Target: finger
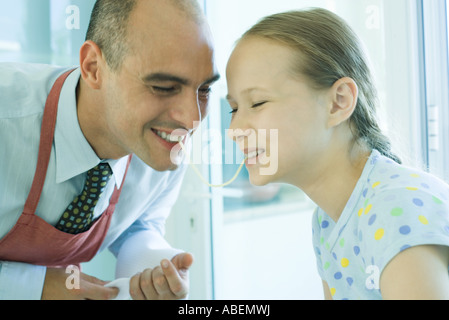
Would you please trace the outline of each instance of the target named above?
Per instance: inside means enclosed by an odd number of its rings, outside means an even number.
[[[141,279],[140,280],[141,276],[142,273],[138,273],[130,279],[130,295],[133,300],[145,300],[146,298],[142,290],[140,285]]]
[[[154,270],[153,268],[152,277],[152,282],[155,289],[158,294],[161,298],[165,295],[170,295],[171,293],[170,288],[165,275],[161,267],[157,266]]]
[[[178,270],[185,270],[189,269],[192,265],[194,260],[192,254],[188,253],[181,253],[173,258],[171,261]]]
[[[101,285],[103,286],[107,284],[109,282],[101,280],[93,276],[91,276],[87,274],[81,273],[81,280],[84,280],[94,284]]]
[[[109,300],[113,299],[117,296],[119,292],[119,288],[109,287],[105,287],[101,284],[98,284],[84,280],[85,281],[82,280],[83,295],[85,299],[90,300]]]
[[[188,293],[188,284],[187,282],[176,268],[175,265],[168,260],[163,260],[161,263],[162,269],[164,273],[166,279],[171,292],[178,298],[185,298]],[[188,269],[183,269],[184,271]],[[186,272],[182,271],[180,272]]]

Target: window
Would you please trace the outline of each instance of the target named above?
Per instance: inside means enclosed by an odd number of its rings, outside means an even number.
[[[95,0],[20,0],[14,1],[0,0],[0,61],[25,62],[65,65],[77,65],[79,49],[84,41],[90,16]]]
[[[422,1],[423,29],[424,39],[423,43],[425,78],[425,103],[427,115],[427,149],[428,165],[431,172],[448,181],[449,181],[449,138],[449,98],[448,94],[449,82],[448,55],[448,27],[447,2],[443,0],[438,1]]]

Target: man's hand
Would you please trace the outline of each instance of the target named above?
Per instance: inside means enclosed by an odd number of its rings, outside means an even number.
[[[47,268],[47,269],[42,296],[42,300],[109,300],[115,298],[118,293],[118,288],[107,288],[103,286],[107,283],[94,277],[81,273],[80,274],[79,288],[71,289],[67,288],[66,281],[69,276],[65,269],[53,268]]]
[[[177,300],[186,298],[189,288],[189,282],[188,271],[193,262],[193,256],[188,253],[183,253],[176,256],[170,261],[166,259],[162,260],[160,265],[153,269],[147,269],[141,273],[137,274],[131,278],[130,285],[130,294],[133,300]]]

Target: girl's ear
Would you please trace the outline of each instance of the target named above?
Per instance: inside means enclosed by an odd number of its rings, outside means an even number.
[[[332,100],[332,103],[328,115],[328,126],[329,128],[337,126],[349,119],[353,113],[357,104],[358,98],[358,87],[354,80],[348,77],[346,77],[337,81],[332,87],[330,91]]]

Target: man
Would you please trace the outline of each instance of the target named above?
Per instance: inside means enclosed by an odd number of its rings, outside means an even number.
[[[180,139],[186,141],[195,129],[194,123],[207,115],[210,86],[218,79],[214,66],[210,32],[196,0],[98,0],[94,8],[86,40],[80,51],[80,67],[72,71],[40,65],[0,64],[0,244],[0,299],[111,299],[117,295],[118,289],[104,287],[105,282],[81,273],[81,289],[71,291],[66,285],[67,276],[65,266],[88,261],[100,248],[108,248],[117,256],[122,245],[137,235],[145,235],[146,243],[136,243],[156,250],[170,247],[163,238],[164,222],[178,194],[184,171],[171,161],[170,152]],[[130,292],[133,299],[183,299],[188,293],[188,270],[194,260],[189,253],[181,253],[170,259],[164,259],[159,267],[144,270],[131,278]]]

